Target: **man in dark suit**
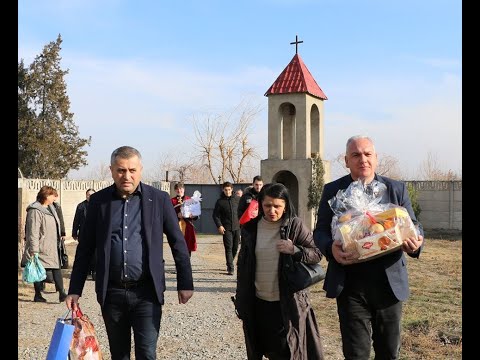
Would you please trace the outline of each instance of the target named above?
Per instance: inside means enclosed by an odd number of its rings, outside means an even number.
[[[191,263],[185,240],[178,225],[178,220],[168,194],[141,182],[142,168],[141,154],[135,149],[128,146],[122,146],[112,152],[110,168],[114,184],[93,194],[90,199],[85,225],[80,237],[73,266],[66,304],[69,309],[77,310],[87,275],[91,258],[96,249],[97,255],[95,289],[107,332],[112,360],[130,359],[131,339],[131,329],[133,328],[136,359],[156,359],[156,345],[158,340],[165,286],[165,275],[163,249],[163,234],[166,235],[176,267],[178,299],[180,304],[184,304],[193,296],[193,283]]]
[[[341,332],[344,358],[369,360],[372,340],[376,359],[398,359],[400,347],[400,339],[402,304],[408,297],[409,293],[408,277],[404,252],[413,257],[418,258],[423,246],[423,229],[414,214],[405,183],[375,174],[377,163],[377,154],[372,140],[365,136],[354,136],[347,140],[345,161],[350,174],[325,185],[323,191],[319,206],[314,237],[315,242],[328,261],[328,268],[323,287],[328,298],[336,298]],[[361,180],[368,184],[375,180],[386,185],[386,190],[383,195],[381,203],[392,203],[404,207],[408,212],[414,224],[418,225],[419,233],[418,240],[414,237],[404,240],[402,249],[365,262],[356,263],[357,254],[353,251],[343,251],[341,241],[332,239],[331,224],[333,213],[328,201],[336,195],[338,190],[345,189],[355,180]]]
[[[86,199],[77,205],[74,217],[72,228],[72,238],[77,242],[83,229],[85,223],[88,205],[89,200],[91,195],[95,193],[95,189],[90,188],[86,190]],[[92,277],[92,280],[95,280],[96,276],[95,270],[96,258],[95,252],[90,264],[89,273]]]

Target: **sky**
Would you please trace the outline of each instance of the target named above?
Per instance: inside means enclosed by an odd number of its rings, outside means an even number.
[[[92,137],[91,145],[85,148],[89,165],[68,174],[69,179],[83,178],[101,165],[108,164],[111,152],[121,145],[132,145],[141,151],[145,169],[154,167],[165,154],[190,158],[195,151],[195,140],[190,120],[203,114],[226,113],[244,100],[262,109],[251,125],[250,140],[262,159],[267,159],[267,139],[268,99],[264,94],[295,55],[295,36],[304,43],[298,44],[298,53],[327,98],[324,104],[324,160],[332,161],[345,151],[346,140],[352,135],[363,134],[373,138],[379,156],[391,156],[397,159],[404,178],[413,180],[418,176],[419,168],[431,155],[443,171],[462,172],[462,29],[461,0],[364,0],[250,0],[236,1],[214,0],[157,1],[95,0],[18,0],[18,57],[28,66],[47,44],[62,36],[61,67],[69,71],[65,79],[75,123],[82,138]]]

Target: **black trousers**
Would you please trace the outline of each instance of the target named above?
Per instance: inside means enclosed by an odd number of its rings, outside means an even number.
[[[91,259],[89,266],[89,273],[95,273],[96,271],[96,263],[97,253],[96,248],[94,252],[94,253]]]
[[[274,301],[272,302],[263,300],[256,297],[255,300],[255,326],[256,342],[259,355],[261,354],[271,360],[290,360],[290,352],[286,336],[287,336],[286,330],[283,323],[280,305],[280,301]]]
[[[162,311],[162,307],[159,302],[154,288],[153,281],[150,280],[134,288],[125,289],[108,286],[105,302],[102,308],[102,313],[107,333],[112,360],[129,360],[131,349],[131,332],[133,329],[134,340],[135,358],[138,360],[152,360],[156,359],[156,351],[159,334]]]
[[[61,293],[64,292],[63,276],[62,275],[61,269],[46,269],[46,272],[48,275],[49,271],[52,275],[53,281],[55,284],[56,291]],[[41,282],[35,282],[34,284],[35,294],[38,296],[42,295],[41,294],[43,281],[39,281]]]
[[[238,250],[240,238],[240,230],[225,230],[225,233],[223,235],[223,241],[225,250],[225,254],[227,270],[233,272],[234,270],[234,260]]]
[[[371,271],[367,274],[362,272],[347,274],[344,288],[337,299],[337,310],[339,316],[343,353],[346,360],[369,360],[370,356],[372,341],[376,360],[394,360],[399,359],[402,306],[402,302],[395,297],[388,282],[384,270]]]

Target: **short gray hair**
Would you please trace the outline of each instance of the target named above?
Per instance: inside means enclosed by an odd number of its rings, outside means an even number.
[[[140,159],[140,164],[142,159],[140,152],[136,149],[130,146],[121,146],[113,151],[111,155],[111,165],[115,165],[114,164],[117,158],[125,159],[129,159],[132,157],[136,156]]]
[[[351,143],[357,140],[361,139],[365,139],[371,142],[373,146],[373,147],[375,151],[375,145],[373,141],[369,136],[363,135],[356,135],[351,137],[347,140],[346,147],[346,155],[348,152],[348,148]]]

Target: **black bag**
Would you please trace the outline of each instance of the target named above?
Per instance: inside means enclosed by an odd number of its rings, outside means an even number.
[[[325,271],[320,263],[312,264],[307,264],[302,262],[294,261],[292,255],[282,254],[283,258],[283,266],[282,271],[290,292],[294,293],[304,289],[325,279],[326,274]],[[288,239],[290,231],[292,220],[290,220],[285,233],[282,233],[282,238]]]
[[[69,267],[69,261],[64,242],[64,240],[61,240],[60,253],[61,259],[61,268],[64,269],[68,269]]]
[[[291,255],[284,254],[283,272],[288,285],[289,291],[293,293],[304,289],[325,279],[326,274],[323,268],[319,263],[313,264],[308,264],[301,262],[294,261]]]

